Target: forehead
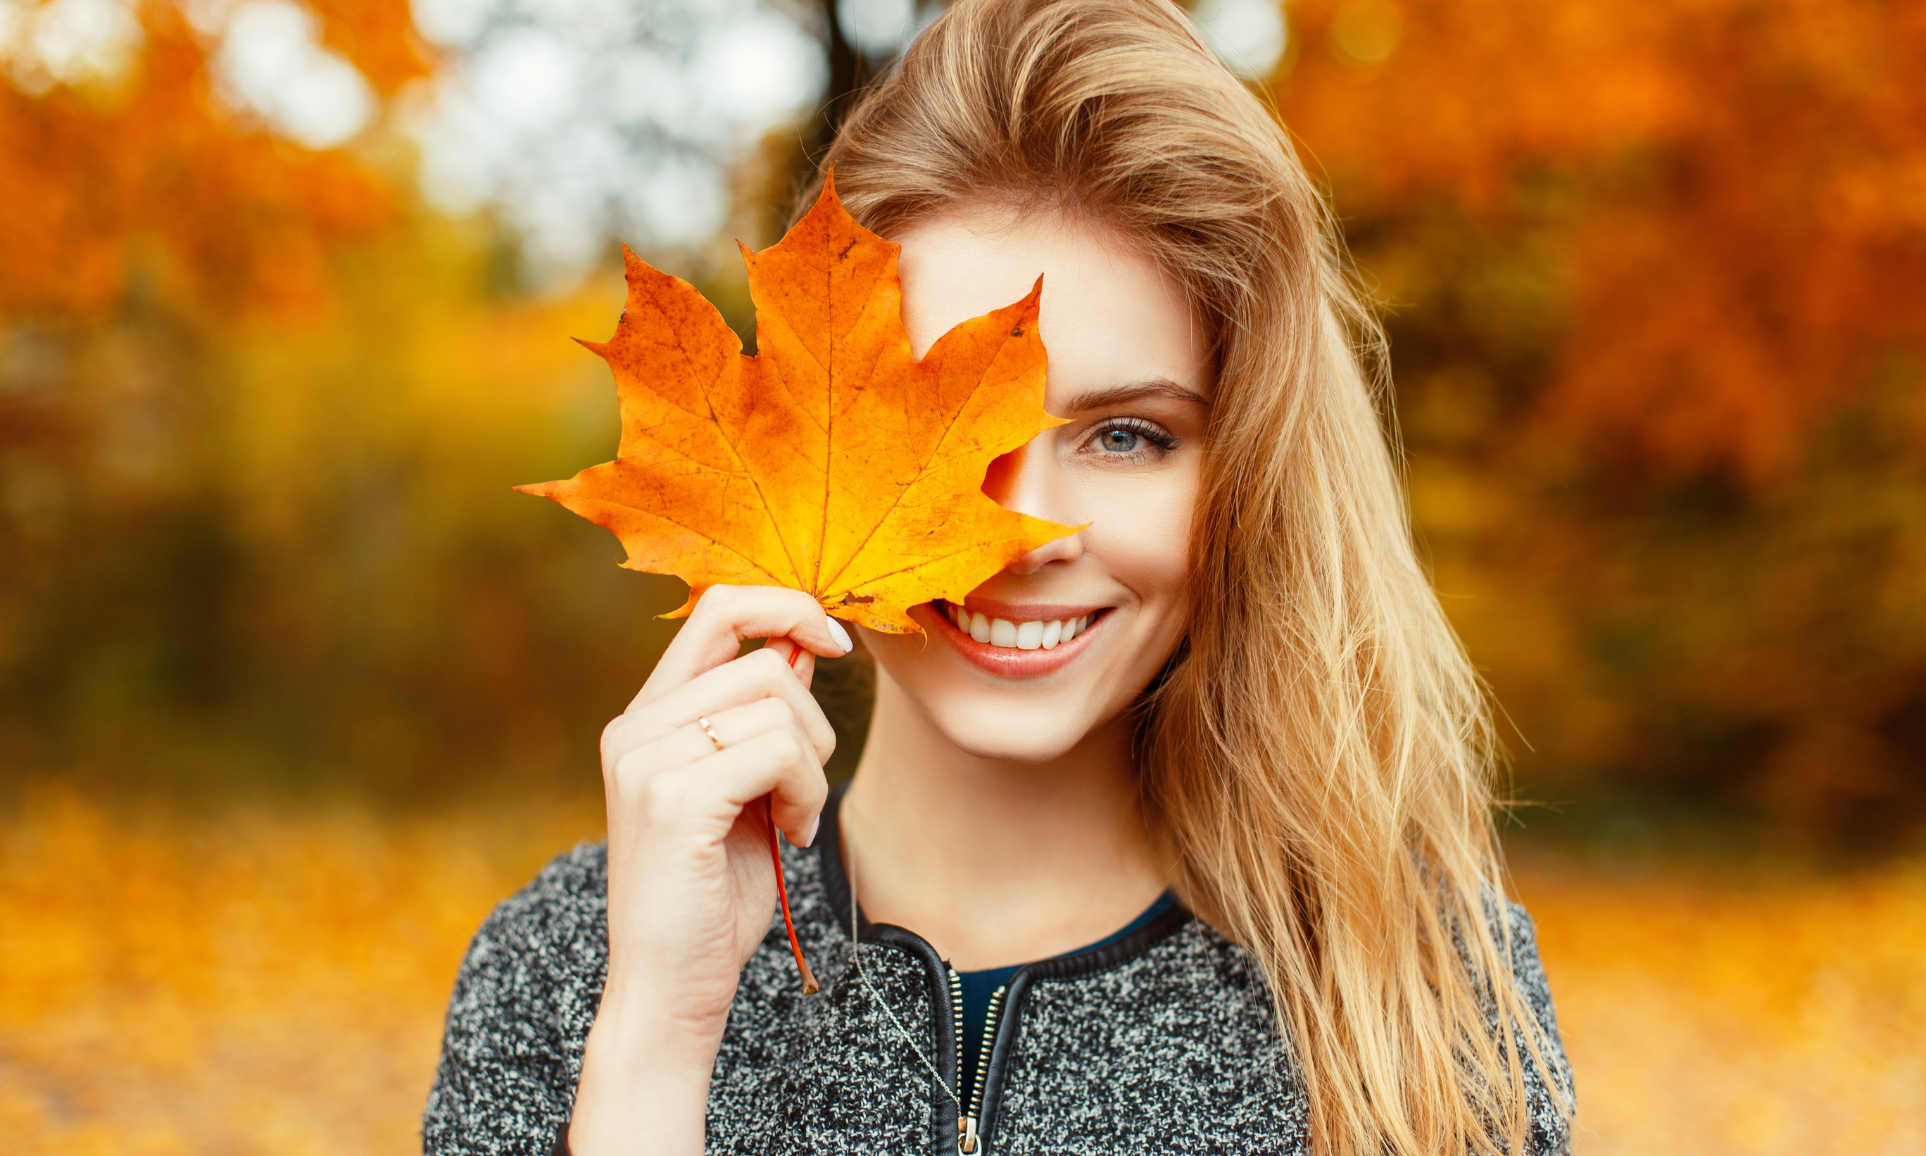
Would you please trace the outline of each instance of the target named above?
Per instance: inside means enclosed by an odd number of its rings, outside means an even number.
[[[1073,393],[1161,377],[1205,394],[1209,386],[1206,331],[1178,285],[1143,252],[1113,232],[1053,213],[1023,213],[998,206],[957,210],[919,223],[900,233],[904,321],[916,355],[922,357],[939,336],[958,323],[1008,305],[1026,295],[1040,274],[1044,278],[1039,329],[1049,354],[1049,399],[1056,403]]]

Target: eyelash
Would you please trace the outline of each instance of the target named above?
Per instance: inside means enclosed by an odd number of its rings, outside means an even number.
[[[1116,430],[1123,430],[1136,434],[1156,448],[1157,457],[1169,452],[1178,445],[1180,439],[1156,423],[1140,418],[1117,418],[1106,420],[1092,430],[1085,444],[1093,448],[1098,439],[1107,433]],[[1109,454],[1097,451],[1101,456],[1112,459],[1132,460],[1144,454],[1144,449],[1130,454]]]

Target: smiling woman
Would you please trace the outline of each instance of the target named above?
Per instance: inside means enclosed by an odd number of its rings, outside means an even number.
[[[1022,296],[1041,274],[1046,407],[1062,420],[992,466],[983,489],[1011,510],[1081,529],[1030,549],[965,596],[912,606],[922,636],[862,631],[879,669],[874,719],[852,785],[832,795],[821,772],[835,736],[804,687],[815,662],[854,648],[813,599],[795,590],[712,586],[630,707],[602,735],[609,842],[562,857],[483,926],[459,978],[423,1135],[430,1152],[1015,1152],[1552,1153],[1568,1147],[1571,1085],[1528,917],[1505,899],[1488,812],[1489,718],[1477,681],[1418,565],[1360,347],[1376,359],[1375,330],[1353,295],[1325,209],[1278,127],[1167,0],[961,0],[929,27],[847,123],[826,160],[853,216],[901,245],[902,321],[918,356],[953,326]],[[776,904],[764,815],[800,849],[783,863],[800,946],[824,981],[820,995],[799,994]],[[744,638],[778,641],[737,658]]]

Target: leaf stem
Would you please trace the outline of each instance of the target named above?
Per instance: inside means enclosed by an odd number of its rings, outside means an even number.
[[[786,932],[802,981],[804,996],[819,992],[819,986],[803,955],[793,922],[787,892],[780,847],[780,837],[773,819],[773,794],[764,797],[766,819],[769,827],[771,856]],[[788,662],[793,669],[802,652],[801,647],[793,642]]]
[[[773,820],[773,796],[765,796],[765,814],[769,826],[771,855],[784,922],[792,952],[801,976],[804,996],[814,994],[819,990],[819,986],[803,955],[794,926],[787,894],[778,832]]]

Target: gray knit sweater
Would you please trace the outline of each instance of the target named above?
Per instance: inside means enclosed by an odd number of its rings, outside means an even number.
[[[833,801],[813,849],[788,854],[785,870],[798,936],[823,986],[816,996],[802,996],[779,918],[745,968],[715,1065],[709,1098],[707,1148],[712,1153],[919,1153],[949,1156],[959,1150],[959,1116],[977,1117],[978,1153],[1310,1153],[1305,1102],[1277,1029],[1262,973],[1247,953],[1178,907],[1102,949],[1031,965],[1017,974],[993,1015],[994,1045],[981,1090],[964,1088],[960,1110],[877,1003],[879,995],[949,1087],[954,1085],[959,1055],[948,969],[926,942],[899,927],[861,923],[863,981],[853,965],[849,895],[840,863]],[[606,971],[606,853],[599,843],[563,855],[493,913],[475,937],[455,983],[439,1067],[422,1124],[425,1153],[549,1154],[563,1134]],[[1528,1153],[1566,1153],[1571,1077],[1560,1051],[1550,1080],[1525,1058],[1534,1126]],[[1514,963],[1521,988],[1553,1041],[1558,1031],[1528,917],[1515,905]]]

